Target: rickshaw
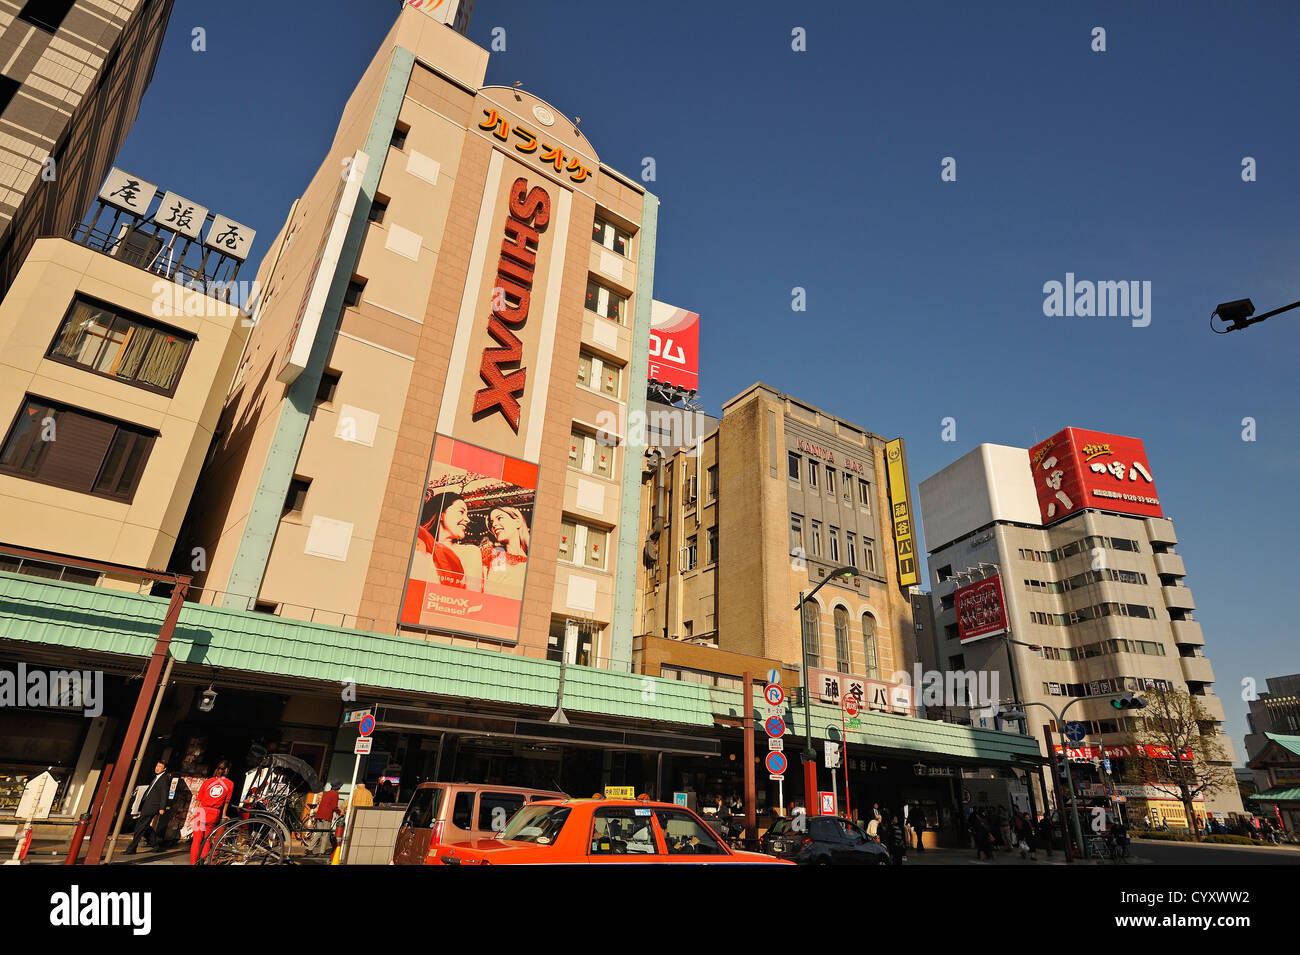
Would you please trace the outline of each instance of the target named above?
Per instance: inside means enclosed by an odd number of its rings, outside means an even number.
[[[312,768],[300,758],[283,754],[266,754],[259,760],[247,793],[238,808],[238,816],[219,823],[207,835],[200,850],[199,865],[274,865],[291,863],[291,840],[295,837],[301,839],[311,831],[302,820],[302,807],[309,794],[321,791],[322,783]]]

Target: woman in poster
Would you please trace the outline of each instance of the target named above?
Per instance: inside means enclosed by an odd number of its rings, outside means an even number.
[[[482,545],[482,556],[486,580],[484,588],[485,592],[516,599],[522,598],[529,548],[530,532],[526,518],[520,510],[514,507],[500,506],[492,509],[489,515],[488,525],[496,544],[485,540]]]
[[[463,542],[468,533],[469,521],[469,508],[463,496],[453,490],[433,494],[431,488],[421,512],[412,577],[418,579],[437,580],[441,585],[479,591],[483,590],[483,572],[482,557],[478,548]]]

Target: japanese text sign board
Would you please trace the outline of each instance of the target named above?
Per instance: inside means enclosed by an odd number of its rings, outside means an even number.
[[[366,755],[371,752],[373,744],[373,738],[369,737],[358,737],[354,746],[354,754],[359,755]]]
[[[994,575],[957,589],[954,594],[960,640],[963,644],[1006,633],[1008,626],[1004,595],[1000,575]]]
[[[143,218],[147,215],[148,209],[156,193],[156,185],[114,167],[110,172],[98,195],[99,199],[105,203]]]
[[[1042,520],[1045,525],[1065,518],[1084,508],[1094,508],[1159,519],[1163,516],[1144,446],[1141,439],[1075,428],[1067,428],[1029,449],[1029,457]]]

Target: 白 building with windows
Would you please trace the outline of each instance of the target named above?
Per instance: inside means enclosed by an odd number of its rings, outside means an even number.
[[[1133,756],[1141,710],[1115,710],[1110,701],[1120,692],[1173,687],[1191,692],[1221,734],[1225,718],[1192,596],[1172,520],[1163,516],[1142,442],[1123,437],[1068,429],[1030,449],[983,444],[921,483],[920,495],[936,624],[936,656],[941,669],[996,673],[1002,702],[1044,703],[1058,711],[1075,698],[1066,721],[1082,723],[1088,734],[1069,753],[1087,794],[1097,794],[1123,775],[1126,755]],[[1135,786],[1128,803],[1140,813],[1146,808],[1175,825],[1186,824],[1179,802]],[[1049,724],[1058,750],[1059,729],[1045,708],[1027,706],[1028,725],[1045,748],[1040,728]],[[1240,798],[1233,792],[1211,797],[1204,805],[1213,812],[1240,812]],[[1098,771],[1103,755],[1112,761],[1114,780]],[[993,725],[993,715],[965,714],[977,725]],[[1231,762],[1232,745],[1225,735],[1222,742]]]
[[[86,211],[129,132],[151,79],[174,0],[8,0],[0,6],[0,189],[0,297],[9,288],[33,244],[41,237],[67,237]]]

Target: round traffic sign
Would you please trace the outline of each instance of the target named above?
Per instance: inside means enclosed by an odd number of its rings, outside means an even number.
[[[785,696],[783,691],[779,684],[772,683],[767,686],[764,693],[767,703],[772,706],[779,706],[784,700]]]
[[[362,737],[369,737],[375,728],[375,720],[373,715],[367,715],[361,719],[359,726],[359,732]]]
[[[779,716],[772,716],[764,724],[765,731],[769,737],[776,738],[782,737],[785,732],[785,727],[784,720]]]
[[[767,672],[766,678],[768,684],[780,684],[780,673],[778,669],[772,669]]]
[[[770,774],[779,775],[783,774],[787,766],[787,759],[782,751],[770,751],[766,758],[766,766]]]
[[[1084,723],[1076,721],[1068,721],[1065,726],[1065,736],[1071,741],[1076,743],[1082,741],[1087,735],[1087,727]]]
[[[856,717],[860,711],[859,702],[856,697],[850,694],[845,696],[842,701],[842,706],[845,713],[851,717]]]

